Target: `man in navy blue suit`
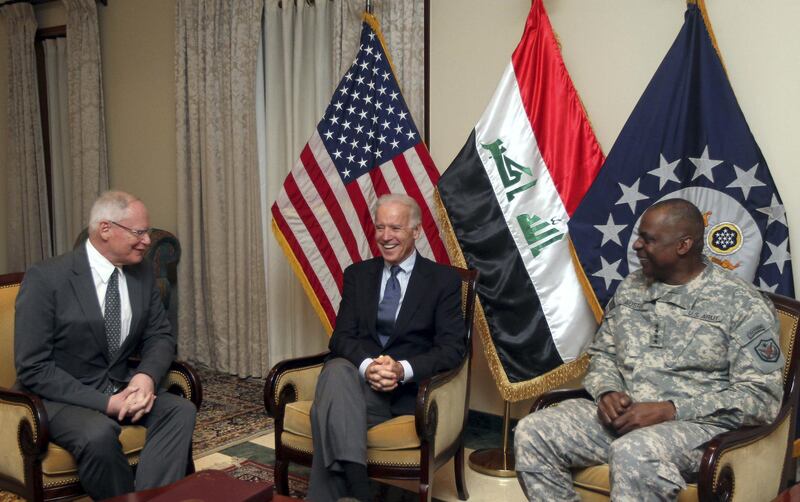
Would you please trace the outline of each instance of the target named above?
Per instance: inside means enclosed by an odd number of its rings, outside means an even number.
[[[461,279],[454,270],[426,259],[417,253],[414,243],[421,233],[419,205],[407,195],[389,194],[379,198],[375,213],[376,240],[381,256],[352,265],[345,270],[342,298],[329,346],[331,353],[320,375],[311,412],[314,453],[308,498],[315,502],[334,500],[347,495],[365,501],[369,497],[366,464],[366,432],[368,428],[400,415],[414,413],[417,384],[435,374],[456,367],[465,355],[465,327],[461,310]]]

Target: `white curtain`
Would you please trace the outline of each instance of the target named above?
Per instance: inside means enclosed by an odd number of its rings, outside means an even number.
[[[424,138],[424,93],[425,89],[424,74],[424,0],[373,0],[373,15],[378,19],[401,90],[418,129]],[[335,78],[339,78],[350,66],[359,44],[361,22],[365,5],[365,0],[335,0],[333,58]]]
[[[34,42],[37,24],[32,6],[26,2],[4,6],[0,11],[6,23],[9,50],[8,97],[8,137],[6,195],[8,207],[8,262],[10,270],[21,272],[34,263],[50,256],[51,248],[46,182]]]
[[[63,0],[67,16],[67,57],[69,126],[72,186],[70,198],[72,209],[66,232],[73,240],[87,224],[91,206],[100,193],[109,188],[101,62],[97,7],[95,0]]]
[[[70,150],[67,73],[66,37],[60,37],[43,40],[44,53],[49,131],[51,194],[53,247],[55,255],[59,255],[71,249],[77,235],[71,226],[73,210],[72,203],[72,180],[70,162]]]
[[[260,180],[268,307],[269,354],[270,366],[283,359],[323,351],[327,345],[327,335],[269,228],[271,204],[275,201],[283,182],[322,115],[334,89],[332,66],[332,33],[333,7],[328,0],[319,0],[311,4],[301,0],[266,0],[262,30],[256,97]]]
[[[176,5],[175,59],[178,203],[178,233],[183,251],[179,272],[179,355],[232,374],[262,377],[269,371],[261,211],[256,137],[255,80],[263,0],[177,0]]]

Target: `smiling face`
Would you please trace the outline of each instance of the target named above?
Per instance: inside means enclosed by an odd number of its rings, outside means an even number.
[[[130,203],[124,217],[119,219],[116,224],[106,220],[100,222],[98,226],[99,245],[93,241],[93,243],[100,253],[112,263],[117,266],[131,265],[141,262],[151,242],[149,234],[145,233],[141,237],[134,235],[130,230],[141,230],[148,229],[150,225],[147,209],[142,202],[137,200]]]
[[[638,237],[632,246],[640,261],[644,275],[649,278],[669,283],[679,261],[691,245],[691,239],[683,234],[678,226],[671,220],[668,208],[655,208],[644,212],[638,231]]]
[[[392,265],[398,265],[414,251],[415,241],[420,235],[420,224],[411,225],[411,208],[399,202],[386,202],[377,208],[375,220],[376,242],[385,261]]]

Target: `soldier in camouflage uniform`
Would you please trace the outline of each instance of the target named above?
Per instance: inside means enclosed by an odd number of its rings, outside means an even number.
[[[522,486],[529,500],[564,501],[580,500],[573,488],[570,469],[606,463],[610,466],[611,499],[617,501],[675,500],[688,479],[698,472],[704,444],[717,434],[746,425],[769,423],[777,416],[782,395],[783,358],[778,343],[778,324],[773,305],[752,286],[702,256],[704,221],[698,209],[688,201],[673,198],[653,205],[643,216],[634,246],[643,268],[627,276],[606,308],[604,319],[589,350],[592,360],[583,384],[596,402],[583,399],[569,400],[521,419],[515,434],[516,469]]]

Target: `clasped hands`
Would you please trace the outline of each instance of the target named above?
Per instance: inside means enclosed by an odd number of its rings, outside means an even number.
[[[674,404],[670,401],[650,402],[635,402],[624,392],[612,391],[603,394],[599,400],[597,411],[600,422],[618,434],[623,435],[634,430],[674,419],[676,411]]]
[[[122,421],[125,417],[129,417],[131,422],[135,423],[139,420],[146,414],[150,412],[156,398],[155,392],[155,386],[151,377],[143,373],[137,373],[132,378],[125,389],[111,396],[108,403],[106,412],[107,416],[116,417],[118,421]]]
[[[381,392],[388,392],[394,390],[402,381],[404,377],[404,370],[403,366],[388,355],[381,355],[374,359],[366,369],[365,376],[367,382],[373,390]]]

